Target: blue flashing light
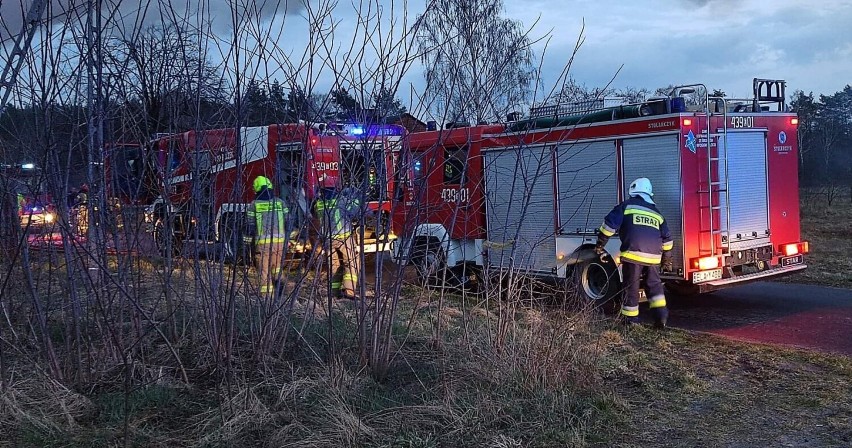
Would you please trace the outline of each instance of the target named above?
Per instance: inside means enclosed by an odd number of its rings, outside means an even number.
[[[372,134],[382,136],[402,136],[404,133],[404,128],[398,125],[386,125],[384,126],[378,126],[374,128]]]
[[[414,162],[414,168],[415,172],[419,172],[421,170],[422,166],[422,162],[418,160]]]
[[[373,125],[351,124],[342,127],[342,131],[351,136],[362,137],[391,136],[404,136],[405,130],[402,126],[390,124],[388,125]]]

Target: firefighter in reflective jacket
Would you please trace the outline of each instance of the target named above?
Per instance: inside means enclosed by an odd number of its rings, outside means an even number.
[[[273,184],[266,176],[258,176],[253,183],[253,189],[256,195],[255,200],[250,203],[247,213],[247,230],[249,239],[254,239],[259,257],[258,269],[260,285],[259,289],[261,297],[268,298],[274,298],[275,288],[280,283],[286,240],[286,218],[289,211],[282,200],[273,196]]]
[[[645,288],[656,326],[662,328],[666,325],[668,313],[664,291],[657,267],[662,264],[664,270],[670,271],[672,267],[671,251],[673,247],[673,241],[667,223],[652,199],[653,194],[651,182],[646,178],[638,178],[630,186],[628,192],[630,197],[617,206],[605,217],[603,225],[599,229],[596,252],[603,254],[605,245],[610,237],[618,233],[621,239],[620,258],[625,286],[625,298],[620,312],[628,324],[639,324],[639,310],[638,305],[640,282],[644,274],[645,280]]]
[[[89,188],[87,184],[82,184],[75,198],[75,209],[78,235],[83,236],[87,235],[89,224],[89,211],[88,198]]]
[[[360,203],[357,198],[339,194],[339,187],[337,178],[332,176],[324,176],[320,180],[320,194],[315,203],[315,211],[314,215],[315,227],[319,232],[319,237],[323,248],[327,251],[329,258],[329,272],[332,296],[353,300],[357,298],[359,265],[359,259],[356,249],[356,240],[353,230],[352,221],[360,207]]]

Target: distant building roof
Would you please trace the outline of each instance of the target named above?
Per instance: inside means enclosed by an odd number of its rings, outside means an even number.
[[[427,130],[427,124],[407,112],[398,115],[386,117],[386,123],[400,124],[410,132],[421,132]]]

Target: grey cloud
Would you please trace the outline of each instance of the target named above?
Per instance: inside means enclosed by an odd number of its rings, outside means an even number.
[[[631,4],[631,15],[621,11],[602,24],[586,22],[592,38],[588,39],[575,60],[572,75],[579,81],[591,86],[603,86],[623,63],[624,68],[612,84],[616,87],[633,86],[653,89],[671,83],[703,82],[711,88],[723,88],[729,95],[744,96],[751,95],[751,77],[782,78],[788,80],[788,90],[801,89],[831,94],[850,81],[848,77],[837,74],[849,73],[849,55],[852,50],[852,36],[844,32],[852,21],[852,3],[844,1],[821,7],[793,2],[780,2],[772,7],[758,8],[749,15],[735,14],[748,6],[746,2],[733,2],[725,0],[672,0],[682,8],[706,7],[703,14],[682,16],[694,21],[694,31],[679,29],[676,33],[668,30],[663,24],[679,15],[668,15],[661,21],[659,15],[643,14],[641,5]],[[545,80],[552,83],[564,60],[552,56],[570,54],[570,42],[564,46],[553,45],[549,48],[550,58],[545,59]],[[599,32],[602,26],[612,26],[616,31]],[[613,26],[613,19],[622,21]]]
[[[124,19],[125,25],[130,24],[134,26],[165,22],[183,22],[196,23],[200,14],[204,15],[204,22],[209,23],[214,33],[227,31],[233,29],[233,10],[237,11],[239,16],[246,17],[250,20],[267,20],[277,16],[298,13],[305,10],[305,0],[253,0],[235,1],[213,0],[201,2],[197,1],[177,0],[172,1],[162,0],[139,5],[131,1],[124,1],[119,7],[119,11]]]
[[[696,7],[704,7],[710,5],[714,7],[728,7],[736,5],[740,0],[686,0],[687,6],[689,8]]]
[[[112,15],[119,28],[127,30],[137,27],[165,21],[186,21],[192,23],[196,22],[199,12],[203,11],[206,18],[204,22],[209,22],[213,32],[223,32],[232,28],[232,8],[236,7],[242,13],[256,19],[268,20],[276,16],[299,13],[305,10],[305,0],[252,0],[236,1],[214,0],[201,1],[195,0],[155,0],[142,2],[131,0],[105,0],[104,5],[105,13]],[[25,14],[33,0],[0,0],[0,39],[5,43],[10,37],[15,36],[20,32]],[[65,13],[71,9],[77,8],[80,13],[84,13],[85,0],[52,0],[51,5],[52,10],[50,15],[55,24],[66,17]]]

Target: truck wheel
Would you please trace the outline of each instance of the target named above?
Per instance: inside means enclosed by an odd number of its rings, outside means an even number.
[[[446,260],[440,250],[430,249],[424,249],[421,253],[417,253],[413,260],[419,282],[425,286],[442,286],[446,276]]]
[[[240,221],[234,213],[229,213],[223,216],[220,226],[220,241],[222,244],[225,259],[233,263],[244,262],[250,258],[250,246],[243,241],[244,227],[244,222]]]
[[[619,296],[622,288],[616,265],[608,256],[602,260],[596,256],[585,257],[586,261],[575,266],[572,273],[572,283],[576,290],[576,294],[583,306],[590,306],[607,310],[612,307],[615,298]]]
[[[162,256],[177,255],[180,253],[180,241],[176,237],[174,229],[166,226],[164,218],[157,218],[153,227],[153,238],[157,250]]]
[[[458,266],[449,269],[450,274],[452,275],[453,281],[457,283],[460,288],[474,294],[479,293],[481,288],[481,284],[482,270],[479,269],[474,265],[470,263],[463,263]]]

